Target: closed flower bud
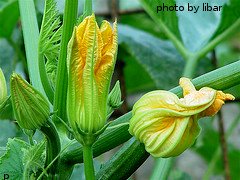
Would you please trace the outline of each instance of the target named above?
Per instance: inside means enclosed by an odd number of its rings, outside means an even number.
[[[146,94],[133,106],[133,116],[130,122],[129,132],[146,145],[144,146],[148,152],[155,157],[166,157],[177,156],[193,144],[200,132],[200,128],[198,124],[198,119],[202,117],[215,115],[220,109],[224,103],[224,101],[230,100],[234,100],[233,96],[229,94],[225,94],[221,91],[217,91],[213,89],[205,87],[197,91],[189,79],[185,78],[180,78],[180,85],[183,89],[184,98],[179,99],[176,95],[170,92],[158,90]]]
[[[0,106],[1,108],[1,104],[7,99],[7,90],[5,78],[3,73],[0,67]]]
[[[113,109],[114,110],[118,108],[122,105],[123,102],[121,100],[121,93],[120,84],[118,80],[115,85],[111,91],[108,96],[108,108],[109,106],[108,110],[110,113]]]
[[[20,127],[29,130],[34,130],[39,128],[44,125],[49,117],[50,113],[50,107],[47,101],[42,94],[35,89],[29,84],[20,76],[14,73],[11,77],[10,86],[11,84],[11,96],[14,113],[15,116]]]
[[[80,140],[79,134],[84,133],[89,134],[93,134],[102,129],[106,123],[107,115],[107,98],[108,96],[110,83],[116,59],[117,51],[117,34],[116,23],[114,23],[113,27],[106,21],[104,21],[99,29],[94,15],[85,18],[81,24],[77,27],[75,27],[73,34],[68,46],[68,82],[67,105],[68,116],[70,124],[74,132],[80,132],[75,134]]]

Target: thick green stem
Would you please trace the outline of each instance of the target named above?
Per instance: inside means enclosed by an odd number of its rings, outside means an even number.
[[[85,16],[88,16],[92,14],[92,0],[85,0],[84,11]]]
[[[149,152],[146,152],[144,144],[141,143],[133,137],[128,141],[128,142],[124,144],[114,156],[108,161],[102,165],[101,169],[97,172],[96,177],[99,180],[106,180],[127,179],[144,163],[149,156]]]
[[[161,179],[168,179],[168,176],[172,166],[174,162],[174,159],[172,158],[159,158],[158,160],[157,158],[154,166],[154,170],[152,174],[150,179],[152,180]]]
[[[86,145],[84,145],[83,148],[83,152],[84,168],[86,180],[95,180],[95,175],[94,171],[93,158],[92,146]]]
[[[57,75],[56,86],[56,91],[54,101],[54,111],[56,111],[57,116],[66,121],[67,117],[66,112],[66,108],[67,90],[68,82],[67,67],[66,63],[67,55],[67,49],[68,43],[72,35],[73,29],[76,22],[77,16],[78,4],[78,0],[66,0],[65,3],[65,7],[63,21],[63,30],[61,42],[60,53],[58,65]],[[61,122],[59,122],[58,118],[54,118],[54,121],[59,129],[60,129],[59,125],[60,126],[64,128]]]
[[[40,128],[41,131],[45,136],[47,140],[46,153],[45,169],[59,154],[61,149],[60,140],[58,134],[54,125],[49,121],[47,121],[47,125]],[[59,160],[56,160],[50,168],[49,167],[48,174],[52,177],[54,177],[58,172],[58,170]]]
[[[34,87],[44,95],[45,95],[45,93],[41,82],[38,63],[38,47],[39,33],[37,21],[35,8],[34,1],[32,0],[18,0],[19,4],[21,19],[23,30],[24,41],[26,52],[27,62],[28,66],[28,70],[31,82],[33,86]]]
[[[190,56],[190,57],[186,62],[185,67],[183,72],[183,76],[185,77],[192,78],[194,75],[197,65],[199,59],[197,58],[199,57]]]

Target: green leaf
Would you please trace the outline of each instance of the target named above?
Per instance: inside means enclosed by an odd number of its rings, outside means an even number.
[[[55,82],[56,76],[58,57],[60,49],[60,43],[62,31],[61,23],[59,14],[58,13],[55,0],[46,0],[45,3],[44,15],[43,17],[41,29],[40,33],[39,46],[39,54],[42,54],[47,59],[46,68],[47,73],[53,87],[55,86]]]
[[[185,11],[180,11],[177,13],[179,20],[179,28],[183,42],[186,48],[193,52],[195,52],[199,50],[206,45],[216,31],[221,20],[221,14],[220,12],[208,11],[203,11],[203,3],[207,3],[212,6],[212,5],[216,5],[220,6],[224,5],[225,1],[225,0],[218,1],[216,2],[209,0],[201,0],[191,3],[187,2],[183,4],[181,0],[177,0],[177,4],[180,5],[185,6],[186,9],[189,3],[192,6],[199,6],[199,9],[197,13]]]
[[[178,80],[182,75],[183,68],[185,63],[180,55],[172,44],[171,42],[161,40],[147,33],[137,29],[131,27],[126,25],[119,25],[119,42],[120,46],[118,59],[123,59],[126,63],[126,68],[124,69],[126,81],[126,87],[129,92],[133,92],[138,90],[142,91],[147,90],[151,90],[155,88],[165,89],[169,89],[178,84]],[[197,75],[201,75],[213,69],[211,61],[206,57],[199,62],[199,66],[196,72]]]
[[[189,55],[189,52],[196,52],[202,49],[203,50],[199,52],[198,57],[203,57],[211,50],[222,41],[227,37],[233,33],[240,25],[239,13],[237,7],[239,7],[239,1],[235,0],[231,0],[228,4],[227,0],[223,0],[216,2],[209,0],[202,0],[191,2],[191,3],[180,0],[166,2],[161,0],[161,4],[158,0],[141,0],[143,7],[152,18],[164,32],[167,36],[174,43],[176,47],[185,59],[187,59]],[[177,16],[175,17],[176,12],[162,11],[158,13],[156,11],[156,6],[163,6],[162,1],[165,5],[170,5],[174,6],[175,4],[184,6],[185,10],[183,11],[177,11]],[[223,6],[222,11],[203,11],[203,3],[208,3],[208,5],[212,5]],[[188,5],[194,6],[200,6],[196,14],[194,11],[188,11]],[[172,23],[170,20],[166,21],[164,17],[169,16],[173,12]],[[175,32],[174,33],[174,29],[179,31],[179,33]],[[209,46],[206,45],[210,42]],[[168,22],[171,22],[169,25]]]
[[[0,37],[10,38],[14,29],[19,18],[19,14],[18,1],[16,0],[9,0],[0,4],[0,26],[1,24],[0,33]]]
[[[157,88],[153,80],[143,67],[134,57],[127,53],[126,52],[124,49],[120,48],[119,53],[119,58],[124,60],[125,65],[124,66],[124,75],[126,86],[127,91],[128,93],[141,92],[146,92],[148,89],[149,91]]]
[[[28,144],[25,142],[21,140],[15,138],[13,139],[9,139],[8,141],[7,148],[7,152],[1,157],[0,158],[0,174],[8,174],[10,178],[11,179],[18,180],[22,180],[22,178],[24,167],[22,159],[22,149],[24,148],[28,148]]]
[[[157,24],[145,13],[141,13],[137,14],[131,14],[121,15],[120,20],[121,18],[121,23],[127,25],[131,26],[135,28],[139,29],[152,34],[156,36],[157,37],[161,37],[166,38],[166,37]],[[141,23],[139,23],[139,19],[141,19]]]
[[[214,36],[218,36],[217,35],[222,33],[223,32],[233,24],[240,18],[240,10],[239,12],[240,1],[238,0],[228,0],[226,4],[224,6],[222,11],[221,22],[219,25],[217,30]]]
[[[40,169],[44,169],[44,157],[45,145],[45,141],[43,141],[39,143],[34,145],[29,148],[23,149],[24,157],[23,155],[24,171],[24,177],[36,176],[37,170]]]
[[[119,42],[120,46],[124,48],[131,56],[135,57],[136,61],[146,70],[158,88],[165,89],[169,89],[178,83],[178,80],[181,76],[183,69],[184,65],[184,61],[176,51],[174,47],[171,42],[161,40],[149,34],[133,28],[123,25],[119,25]]]
[[[13,121],[5,120],[4,121],[0,121],[1,136],[0,137],[0,146],[6,146],[8,139],[8,138],[12,138],[16,136],[17,135],[16,131],[17,133],[17,129],[16,126]]]
[[[156,0],[141,0],[141,2],[143,6],[152,18],[156,21],[156,20],[161,21],[178,39],[182,39],[181,38],[178,26],[178,18],[176,12],[177,11],[162,11],[159,13],[157,13],[157,6],[161,6],[164,3],[165,6],[170,6],[175,4],[175,0],[160,0],[162,1]],[[161,28],[164,28],[160,26],[158,26]]]
[[[0,110],[0,119],[14,119],[14,115],[12,107],[12,103],[10,97],[2,104],[1,103]]]

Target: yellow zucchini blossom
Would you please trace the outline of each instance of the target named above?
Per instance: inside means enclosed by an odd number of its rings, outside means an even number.
[[[183,90],[184,97],[179,99],[175,94],[167,91],[159,90],[148,93],[138,100],[133,108],[133,116],[130,122],[129,132],[133,135],[140,141],[145,144],[146,151],[148,151],[153,157],[166,157],[177,156],[193,144],[200,132],[200,128],[198,124],[198,119],[202,117],[215,115],[220,109],[224,103],[224,101],[230,100],[234,100],[234,96],[207,87],[201,88],[198,92],[188,78],[181,78],[179,83]]]
[[[107,101],[110,83],[114,68],[117,54],[117,27],[115,22],[112,29],[110,22],[104,21],[99,29],[94,15],[92,15],[87,17],[81,22],[79,26],[75,27],[73,34],[68,46],[68,82],[67,105],[67,109],[69,121],[72,128],[75,133],[75,137],[80,141],[82,141],[82,135],[86,134],[90,135],[94,134],[102,129],[106,123],[107,117]]]

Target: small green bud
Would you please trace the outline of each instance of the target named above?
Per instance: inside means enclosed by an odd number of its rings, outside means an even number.
[[[50,107],[45,97],[39,92],[35,89],[29,84],[20,76],[14,73],[11,77],[11,83],[10,81],[11,89],[12,104],[14,112],[14,113],[18,123],[22,128],[30,130],[34,130],[39,128],[45,124],[50,114]]]
[[[108,113],[111,113],[111,111],[117,109],[122,105],[123,101],[121,101],[121,93],[120,84],[118,80],[109,94],[108,97]]]
[[[3,73],[0,67],[0,106],[7,98],[7,90],[6,81]]]

